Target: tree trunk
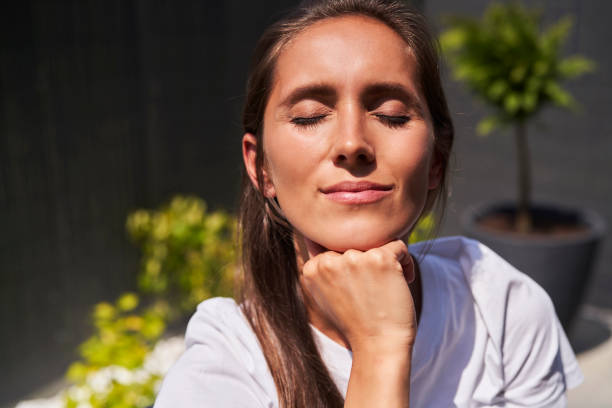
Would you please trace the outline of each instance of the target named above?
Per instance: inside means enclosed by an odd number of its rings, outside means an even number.
[[[518,195],[517,210],[515,222],[515,227],[518,232],[525,233],[530,232],[532,228],[532,221],[530,212],[531,178],[530,160],[529,153],[526,130],[526,125],[524,121],[520,121],[515,126],[515,131],[517,151],[518,169]]]

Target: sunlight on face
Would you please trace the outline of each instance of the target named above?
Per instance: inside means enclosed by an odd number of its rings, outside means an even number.
[[[325,19],[304,30],[285,46],[278,59],[272,91],[264,115],[263,149],[265,153],[266,195],[276,197],[286,217],[299,233],[328,249],[342,252],[350,248],[366,250],[404,236],[414,224],[424,207],[428,191],[437,187],[440,180],[437,164],[432,160],[433,142],[433,129],[426,104],[415,83],[416,67],[411,51],[399,35],[377,20],[359,16]]]

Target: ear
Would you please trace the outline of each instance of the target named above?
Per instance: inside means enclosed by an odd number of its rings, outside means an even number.
[[[440,185],[442,178],[443,173],[443,169],[442,160],[439,153],[434,151],[434,152],[430,166],[428,186],[429,190],[433,190],[437,189]]]
[[[245,133],[242,140],[242,149],[243,159],[248,176],[255,188],[260,190],[257,178],[257,139],[252,133]],[[266,197],[271,198],[275,197],[276,195],[274,187],[268,176],[265,166],[262,170],[264,189],[263,193]]]

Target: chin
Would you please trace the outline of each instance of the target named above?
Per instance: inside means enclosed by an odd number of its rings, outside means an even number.
[[[390,240],[376,242],[363,240],[364,241],[355,240],[352,242],[348,242],[346,241],[342,244],[335,242],[331,242],[327,244],[323,243],[321,245],[330,250],[339,253],[343,253],[350,249],[353,249],[365,252],[365,251],[382,246],[389,242],[393,239],[388,239]]]
[[[328,227],[325,234],[314,234],[311,240],[332,251],[342,253],[350,249],[355,249],[361,251],[365,251],[382,246],[405,235],[404,229],[400,230],[396,229],[389,229],[381,228],[381,224],[375,227],[371,226],[370,227],[337,229],[330,231]]]

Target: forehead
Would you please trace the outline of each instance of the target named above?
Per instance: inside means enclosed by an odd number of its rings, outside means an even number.
[[[403,83],[411,88],[415,88],[414,83],[416,72],[416,61],[411,49],[401,36],[385,24],[371,17],[356,15],[330,18],[318,22],[304,29],[284,46],[278,58],[275,69],[274,82],[274,89],[297,86],[310,82],[346,84],[383,80]]]

